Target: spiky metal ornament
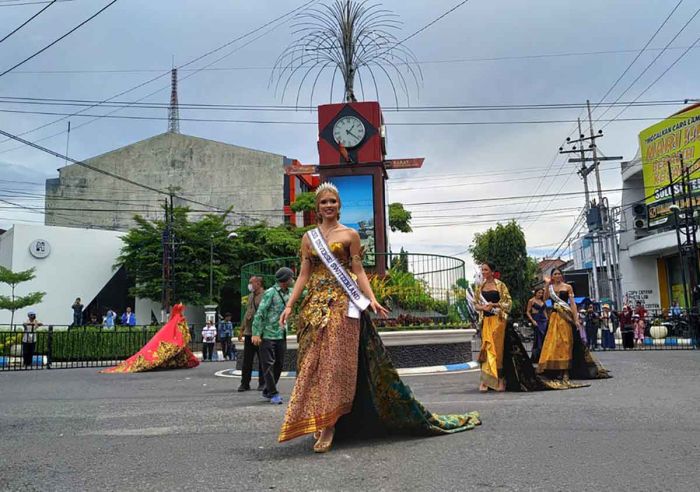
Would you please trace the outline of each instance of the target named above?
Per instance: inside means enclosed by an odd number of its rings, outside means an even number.
[[[296,103],[297,107],[304,88],[310,83],[309,106],[313,106],[313,97],[322,74],[332,71],[330,83],[330,101],[332,102],[336,76],[340,73],[344,84],[344,101],[349,102],[357,101],[355,89],[355,76],[358,80],[361,95],[364,100],[365,89],[362,75],[369,76],[378,100],[379,90],[377,76],[388,79],[397,106],[399,105],[398,92],[403,93],[409,104],[409,83],[419,89],[422,82],[422,74],[416,56],[393,34],[400,29],[401,23],[394,12],[381,8],[380,4],[351,0],[336,0],[330,4],[324,4],[307,9],[297,15],[292,25],[293,34],[297,39],[276,59],[270,81],[275,84],[275,94],[281,94],[282,101],[288,91],[296,89]]]

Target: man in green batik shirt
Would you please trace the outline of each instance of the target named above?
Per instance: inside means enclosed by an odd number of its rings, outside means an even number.
[[[259,347],[259,355],[262,362],[263,375],[265,382],[264,397],[274,404],[281,404],[282,400],[276,386],[281,374],[286,350],[286,327],[281,327],[279,321],[291,293],[289,288],[293,275],[292,270],[286,267],[282,267],[275,273],[276,285],[266,290],[261,300],[253,321],[252,330],[252,343]]]

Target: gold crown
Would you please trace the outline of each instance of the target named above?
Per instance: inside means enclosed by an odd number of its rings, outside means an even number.
[[[331,191],[337,195],[338,196],[339,196],[339,192],[336,186],[329,182],[324,182],[319,185],[316,190],[315,193],[316,196],[320,195],[321,192],[326,191]]]

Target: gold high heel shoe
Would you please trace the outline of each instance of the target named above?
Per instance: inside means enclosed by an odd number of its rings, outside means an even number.
[[[330,451],[332,444],[335,430],[333,429],[334,430],[330,431],[331,435],[330,439],[328,441],[324,442],[319,441],[315,444],[313,449],[315,453],[325,453],[329,451]]]

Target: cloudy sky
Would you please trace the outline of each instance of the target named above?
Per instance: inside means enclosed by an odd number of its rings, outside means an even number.
[[[700,97],[697,81],[700,71],[700,48],[685,50],[696,42],[700,26],[697,2],[613,0],[505,0],[498,2],[471,0],[405,43],[420,62],[423,78],[421,88],[411,88],[409,101],[400,93],[399,106],[438,106],[580,104],[589,99],[595,103],[609,92],[604,101],[675,101]],[[64,153],[67,121],[62,115],[86,108],[77,106],[16,103],[8,98],[38,98],[104,100],[128,90],[114,101],[169,102],[169,67],[183,65],[261,26],[268,26],[182,69],[178,97],[181,104],[294,105],[296,92],[288,91],[285,100],[268,84],[275,59],[293,39],[290,17],[270,22],[308,2],[298,0],[119,0],[89,23],[38,56],[0,78],[0,128]],[[474,234],[508,218],[518,218],[525,229],[531,253],[540,257],[555,249],[568,232],[583,201],[582,195],[561,194],[583,190],[573,165],[557,154],[558,148],[576,126],[570,122],[585,114],[580,107],[548,109],[429,112],[386,111],[390,157],[426,157],[424,168],[418,171],[392,172],[388,187],[390,200],[411,204],[415,233],[391,235],[392,246],[415,252],[458,254],[468,260],[466,251]],[[222,111],[182,109],[181,132],[277,153],[309,163],[317,162],[315,125],[313,111]],[[167,111],[161,108],[95,107],[71,118],[70,157],[84,159],[165,131]],[[34,20],[0,44],[0,74],[59,37],[110,2],[106,0],[58,0]],[[0,137],[0,200],[42,207],[43,179],[56,176],[62,160]],[[596,130],[605,124],[605,136],[598,145],[604,154],[634,158],[639,131],[681,108],[681,103],[629,108],[612,122],[622,108],[596,108]],[[407,37],[456,5],[458,0],[385,0],[382,5],[398,14],[403,24],[397,38]],[[35,0],[0,0],[0,39],[46,5]],[[41,222],[44,216],[0,203],[0,227],[6,228],[16,221]],[[330,77],[321,78],[312,102],[308,90],[302,91],[301,105],[330,102]],[[618,163],[602,166],[603,189],[617,189],[621,183]],[[380,75],[379,90],[383,107],[395,106],[394,95]],[[215,119],[302,122],[293,124],[192,121],[186,119]],[[675,7],[675,11],[642,54],[638,55]],[[637,56],[637,60],[611,91],[613,84]],[[93,118],[110,112],[123,118]],[[620,193],[610,192],[610,201],[617,204]],[[366,99],[375,99],[374,91],[366,87]],[[341,98],[336,83],[333,103]]]

